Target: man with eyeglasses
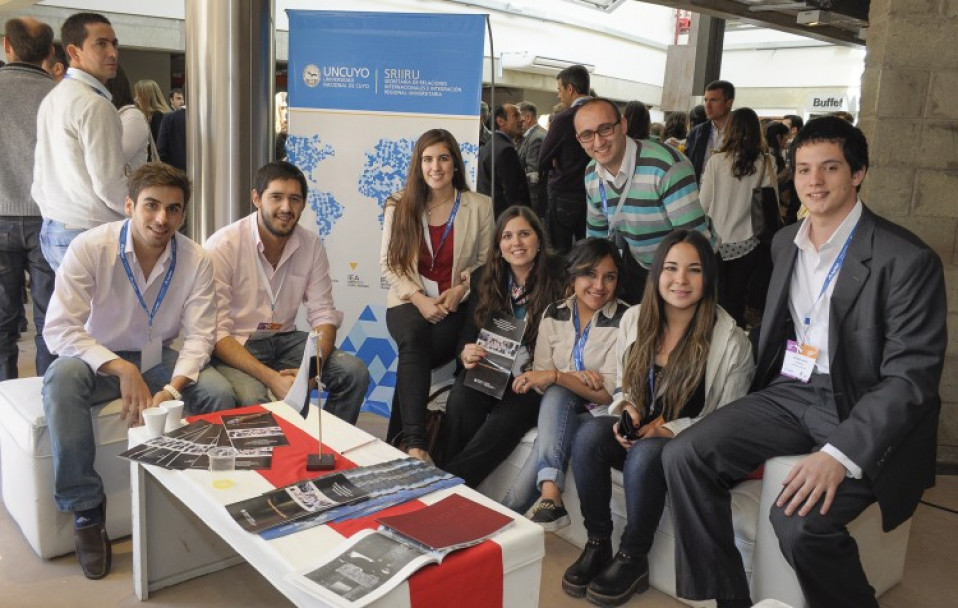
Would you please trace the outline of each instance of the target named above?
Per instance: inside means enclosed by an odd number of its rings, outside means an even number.
[[[732,83],[722,80],[716,80],[707,85],[703,100],[707,121],[693,128],[688,134],[686,146],[686,154],[691,161],[694,168],[696,181],[700,183],[702,173],[707,162],[714,151],[720,149],[724,142],[724,129],[728,122],[734,101],[735,95],[735,88]]]
[[[574,120],[576,138],[586,153],[593,159],[586,168],[584,181],[587,199],[587,235],[591,237],[608,237],[617,244],[624,259],[626,271],[623,299],[632,304],[640,302],[646,278],[656,247],[671,231],[677,229],[698,230],[715,245],[715,237],[710,233],[708,219],[701,206],[691,164],[683,155],[670,146],[648,140],[638,141],[626,136],[627,122],[614,102],[604,98],[591,98],[580,106]]]

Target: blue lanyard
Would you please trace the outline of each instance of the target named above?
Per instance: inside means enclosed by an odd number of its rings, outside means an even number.
[[[591,321],[586,325],[585,329],[580,332],[580,323],[578,309],[578,303],[574,301],[572,306],[573,312],[573,321],[576,337],[573,349],[573,360],[576,371],[585,371],[584,360],[584,350],[591,328]],[[597,310],[595,314],[600,314]]]
[[[848,249],[857,228],[857,223],[848,236],[843,246],[828,272],[819,294],[808,313],[804,317],[803,322],[807,332],[810,325],[811,317],[812,313],[816,308],[843,264]]]
[[[444,245],[452,229],[454,220],[457,214],[460,204],[460,198],[461,192],[457,191],[454,206],[451,211],[439,243],[434,252],[430,251],[431,255],[430,272],[434,269],[436,258]],[[427,234],[427,239],[431,238]]]
[[[126,240],[129,224],[129,219],[124,224],[120,232],[119,240],[120,248],[119,253],[121,260],[129,281],[143,310],[147,313],[149,327],[152,329],[154,319],[166,294],[174,272],[176,264],[177,247],[175,234],[171,241],[171,261],[151,312],[147,305],[141,292],[135,281],[133,274],[125,253],[125,248]]]

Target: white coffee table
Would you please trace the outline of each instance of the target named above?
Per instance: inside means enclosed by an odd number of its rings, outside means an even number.
[[[268,491],[273,486],[255,471],[238,471],[233,474],[234,486],[225,490],[213,489],[209,472],[199,470],[173,471],[150,465],[131,463],[133,534],[133,571],[135,592],[141,600],[147,600],[150,592],[247,561],[296,606],[323,606],[327,605],[286,580],[286,575],[312,563],[320,553],[331,550],[343,542],[343,537],[328,526],[319,526],[270,541],[242,530],[227,512],[224,505]],[[425,503],[432,503],[454,492],[514,517],[516,524],[494,538],[501,547],[503,566],[503,607],[537,606],[544,546],[542,528],[463,485],[420,498]],[[338,452],[371,440],[373,436],[323,412],[324,442]],[[403,457],[402,453],[381,441],[347,452],[346,457],[361,466]],[[317,410],[305,421],[291,408],[281,402],[263,406],[303,429],[315,434]],[[403,583],[373,605],[405,607],[410,605],[408,583]],[[146,439],[145,429],[138,427],[130,430],[130,444],[135,445]]]

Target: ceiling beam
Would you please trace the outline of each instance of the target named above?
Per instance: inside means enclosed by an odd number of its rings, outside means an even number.
[[[798,24],[795,15],[786,12],[766,11],[749,11],[749,5],[733,0],[640,0],[648,3],[697,12],[727,19],[733,19],[750,24],[808,37],[831,43],[843,44],[861,47],[866,43],[857,37],[857,33],[837,27],[825,25],[812,27]]]

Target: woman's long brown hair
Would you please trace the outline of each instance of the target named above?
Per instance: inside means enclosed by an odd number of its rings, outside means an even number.
[[[415,276],[419,272],[413,265],[418,256],[423,237],[422,218],[430,192],[429,188],[425,181],[422,168],[422,159],[425,149],[437,143],[442,144],[446,147],[454,162],[453,187],[458,191],[469,191],[465,176],[465,169],[458,143],[453,135],[445,129],[432,129],[422,134],[414,146],[404,190],[388,199],[386,205],[395,205],[395,210],[387,255],[387,264],[394,273]]]
[[[765,158],[767,147],[759,118],[752,108],[746,108],[735,109],[732,113],[725,131],[725,140],[719,152],[727,152],[732,160],[732,175],[739,179],[756,173],[755,161],[759,158]]]
[[[511,271],[510,266],[502,256],[500,244],[507,223],[518,216],[527,221],[539,238],[539,251],[526,285],[530,290],[526,310],[526,328],[522,342],[530,354],[534,353],[540,319],[547,306],[562,297],[566,287],[562,271],[561,258],[551,252],[543,226],[537,215],[530,207],[515,205],[504,210],[497,219],[492,240],[480,280],[478,298],[474,319],[476,326],[482,328],[489,314],[511,311],[511,297],[508,278]]]
[[[696,306],[695,314],[685,333],[669,356],[668,362],[659,376],[659,383],[665,387],[663,413],[667,421],[676,418],[689,400],[704,377],[717,311],[717,266],[712,248],[705,237],[696,231],[676,230],[669,234],[657,248],[646,284],[637,325],[635,341],[628,351],[622,379],[623,387],[643,418],[651,404],[649,397],[649,370],[653,368],[655,355],[662,344],[666,328],[665,304],[659,292],[658,284],[668,252],[678,243],[689,243],[698,252],[703,274],[703,296]]]

